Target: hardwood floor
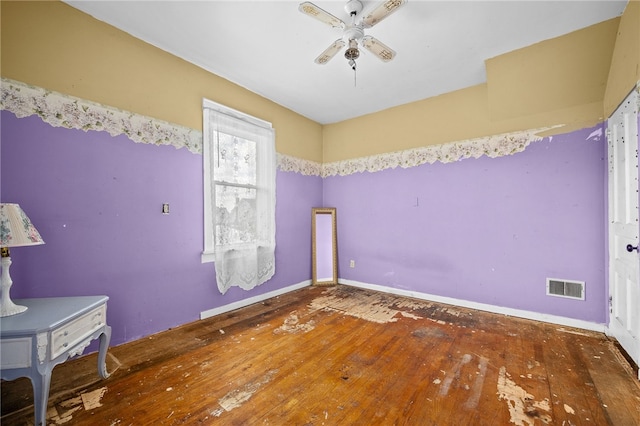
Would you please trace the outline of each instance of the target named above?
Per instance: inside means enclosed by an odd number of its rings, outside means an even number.
[[[54,369],[48,414],[48,424],[89,425],[182,425],[201,424],[252,425],[640,425],[640,385],[612,342],[597,333],[352,288],[339,286],[307,288],[220,316],[197,322],[110,349],[107,362],[112,377],[101,381],[96,372],[96,354],[70,361]],[[25,378],[10,382],[2,382],[2,425],[33,424],[32,387]]]

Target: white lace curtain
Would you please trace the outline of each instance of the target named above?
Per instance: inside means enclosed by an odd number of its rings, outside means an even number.
[[[232,285],[248,290],[269,280],[275,274],[275,200],[276,160],[274,131],[260,122],[254,123],[215,111],[210,109],[204,118],[209,120],[208,126],[211,145],[209,152],[212,171],[211,194],[214,246],[215,265],[217,285],[223,295]]]

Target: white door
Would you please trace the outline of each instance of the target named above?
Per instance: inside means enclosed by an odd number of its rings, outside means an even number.
[[[634,90],[608,120],[608,158],[609,168],[608,172],[609,204],[609,295],[610,307],[609,334],[618,340],[627,353],[640,365],[640,258],[638,250],[640,227],[639,229],[638,156],[638,91]]]

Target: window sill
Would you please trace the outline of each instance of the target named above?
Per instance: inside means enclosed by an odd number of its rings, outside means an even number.
[[[214,252],[203,252],[201,255],[201,263],[214,263],[215,261],[215,256]]]

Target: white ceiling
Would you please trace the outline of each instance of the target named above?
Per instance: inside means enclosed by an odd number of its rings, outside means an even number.
[[[326,65],[315,65],[314,59],[342,35],[342,31],[323,24],[297,11],[300,1],[286,0],[218,1],[65,1],[70,5],[149,43],[214,73],[322,124],[333,123],[486,82],[484,61],[501,54],[574,31],[621,15],[628,1],[601,0],[575,1],[446,1],[412,0],[377,25],[365,31],[397,51],[394,61],[384,63],[362,48],[355,77],[341,51]],[[316,5],[346,22],[350,21],[344,9],[345,1],[313,1]],[[363,14],[377,6],[381,1],[365,0]]]

